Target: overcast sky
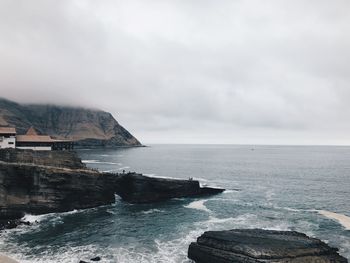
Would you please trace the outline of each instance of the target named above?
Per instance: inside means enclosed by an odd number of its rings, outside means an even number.
[[[350,144],[350,1],[346,0],[218,0],[124,0],[99,1],[52,0],[0,0],[0,96],[20,102],[33,103],[51,103],[95,107],[111,112],[119,122],[144,143],[230,143],[253,144]]]

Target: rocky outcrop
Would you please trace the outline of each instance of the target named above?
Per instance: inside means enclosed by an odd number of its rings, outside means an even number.
[[[102,146],[106,147],[121,146],[141,146],[141,143],[116,121],[110,113],[98,110],[73,107],[67,107],[51,105],[23,105],[0,98],[0,126],[9,126],[16,127],[18,133],[23,134],[27,131],[29,127],[34,126],[39,133],[51,135],[59,139],[70,139],[75,141],[76,145],[87,146]]]
[[[198,238],[196,242],[190,244],[188,252],[188,257],[198,263],[210,263],[214,262],[219,263],[256,263],[260,262],[289,263],[311,263],[315,262],[330,263],[347,263],[348,260],[338,254],[338,249],[330,247],[319,239],[311,238],[304,234],[292,231],[278,231],[255,229],[237,229],[226,231],[210,231],[206,232]]]
[[[149,203],[163,201],[171,198],[192,197],[210,195],[221,193],[225,189],[209,188],[210,187],[201,188],[198,181],[190,180],[179,180],[160,178],[154,178],[141,175],[141,174],[130,173],[128,174],[120,175],[120,179],[116,187],[116,193],[124,200],[131,203]]]
[[[121,174],[103,173],[86,168],[74,152],[63,151],[49,152],[39,152],[24,150],[1,150],[0,171],[0,226],[15,226],[20,221],[7,221],[21,218],[25,213],[38,214],[57,212],[63,212],[78,209],[90,208],[115,202],[115,194],[119,195],[125,201],[132,203],[148,203],[162,201],[176,197],[193,197],[220,193],[224,189],[201,188],[198,181],[153,178],[134,173]],[[70,163],[67,158],[72,158]]]
[[[49,166],[66,168],[77,169],[85,169],[87,165],[85,165],[74,151],[38,151],[28,150],[14,149],[9,148],[5,149],[0,149],[0,161],[11,163],[27,163],[31,164]]]
[[[38,214],[69,211],[71,210],[89,208],[112,203],[115,201],[115,192],[114,185],[116,181],[115,175],[109,174],[102,174],[98,172],[85,169],[72,169],[41,166],[26,164],[8,163],[0,162],[0,219],[14,219],[22,217],[25,213]]]

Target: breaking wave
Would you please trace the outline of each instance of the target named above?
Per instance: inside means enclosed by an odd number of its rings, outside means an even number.
[[[209,199],[205,200],[194,201],[189,204],[183,207],[192,209],[201,210],[209,213],[212,211],[204,205],[208,200]]]
[[[83,163],[90,164],[100,164],[115,165],[121,165],[121,163],[111,162],[102,161],[96,160],[82,160]]]
[[[350,230],[350,217],[343,214],[332,212],[324,210],[314,210],[316,211],[320,214],[328,218],[336,221],[342,225],[346,230]]]

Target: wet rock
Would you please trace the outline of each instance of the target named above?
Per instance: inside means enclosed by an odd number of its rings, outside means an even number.
[[[20,219],[25,213],[34,214],[40,214],[56,212],[64,212],[76,209],[84,209],[114,203],[115,199],[114,180],[116,176],[102,174],[98,172],[89,170],[82,170],[44,166],[37,166],[28,164],[10,163],[0,162],[0,219],[7,220]]]
[[[29,225],[32,223],[25,221],[23,221],[19,219],[0,219],[0,230],[8,229],[12,229],[18,227],[16,226],[25,225]]]
[[[125,201],[132,203],[149,203],[162,201],[173,198],[190,197],[197,197],[222,193],[224,189],[213,188],[207,187],[201,188],[198,181],[192,180],[179,180],[163,178],[156,178],[144,176],[140,174],[129,173],[127,174],[121,175],[116,186],[116,193]]]
[[[196,197],[221,193],[225,190],[206,187],[201,188],[198,181],[190,180],[179,180],[147,177],[141,174],[131,173],[114,174],[110,173],[101,173],[96,170],[89,169],[82,165],[80,158],[74,152],[59,151],[44,154],[45,158],[41,160],[41,153],[33,151],[20,151],[15,150],[5,151],[0,151],[0,221],[4,220],[2,225],[6,227],[16,227],[17,221],[26,213],[33,214],[40,214],[70,211],[76,209],[84,209],[115,203],[115,194],[119,195],[124,201],[132,203],[149,203],[163,201],[171,198],[184,197]],[[69,155],[74,157],[72,161],[68,163]]]
[[[89,259],[92,261],[100,261],[101,259],[102,258],[98,256],[93,258]]]
[[[209,231],[200,236],[197,241],[190,244],[188,252],[188,257],[198,263],[209,263],[213,262],[220,263],[227,263],[231,262],[240,263],[255,263],[260,262],[287,263],[347,263],[348,260],[338,254],[338,249],[330,247],[319,239],[311,238],[302,233],[291,231],[278,231],[255,229],[235,229],[237,230],[219,231]]]

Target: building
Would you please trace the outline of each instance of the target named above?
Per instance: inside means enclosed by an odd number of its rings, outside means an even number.
[[[69,140],[62,140],[54,139],[48,135],[39,135],[32,126],[25,135],[16,135],[16,132],[15,128],[0,128],[0,133],[3,129],[4,134],[8,140],[11,139],[8,143],[3,143],[2,148],[12,148],[25,149],[42,151],[61,150],[69,150],[73,149],[73,142]],[[1,133],[0,136],[1,139]]]
[[[0,149],[5,148],[15,148],[16,146],[16,130],[15,128],[7,127],[0,127]]]

